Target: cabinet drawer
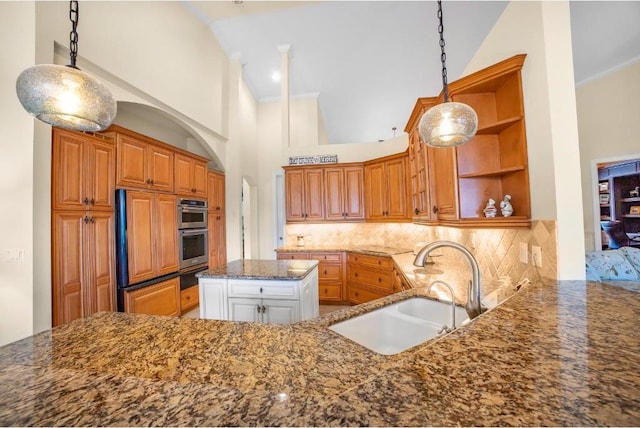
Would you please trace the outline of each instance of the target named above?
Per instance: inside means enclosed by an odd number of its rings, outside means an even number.
[[[319,280],[321,281],[325,280],[338,281],[342,281],[343,277],[342,272],[342,264],[338,264],[320,263],[318,270]]]
[[[125,292],[124,311],[130,313],[136,313],[154,315],[161,315],[178,316],[180,313],[179,303],[180,299],[179,282],[179,278],[173,278],[173,279],[130,292]]]
[[[352,286],[349,290],[349,301],[356,304],[365,303],[382,297],[386,297],[386,294],[382,293],[379,293],[368,290],[357,288]]]
[[[181,309],[182,313],[198,305],[199,301],[199,294],[198,285],[196,285],[181,291]]]
[[[342,301],[342,287],[339,285],[327,285],[321,284],[318,286],[319,300],[322,301]]]
[[[280,260],[300,259],[304,259],[305,260],[309,259],[309,253],[305,252],[281,252],[277,253],[277,259]]]
[[[296,281],[271,281],[249,280],[228,280],[228,293],[229,297],[276,297],[284,299],[298,299],[298,289]]]
[[[369,270],[365,268],[355,268],[349,267],[349,280],[350,284],[354,281],[369,285],[384,290],[392,290],[392,277],[391,272],[382,272]]]
[[[317,253],[309,253],[309,258],[313,260],[317,260],[321,262],[324,261],[328,261],[341,262],[342,260],[342,253],[338,252],[339,253],[328,253],[321,252]]]
[[[383,269],[391,269],[393,264],[391,258],[389,257],[372,256],[370,255],[358,254],[350,253],[348,259],[349,264],[357,264],[369,266],[376,268]]]

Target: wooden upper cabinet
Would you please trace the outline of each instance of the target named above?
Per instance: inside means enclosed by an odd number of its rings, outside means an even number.
[[[420,163],[423,157],[419,155],[421,141],[417,133],[419,120],[424,111],[440,99],[435,97],[418,99],[405,130],[410,136],[411,190],[414,219],[419,222],[432,222],[436,220],[439,224],[468,227],[529,227],[531,214],[525,120],[521,75],[521,71],[526,55],[512,57],[448,84],[451,100],[464,103],[472,107],[478,116],[478,129],[476,134],[468,143],[452,148],[428,148],[424,154],[428,168],[428,175],[420,176]],[[507,193],[510,197],[514,210],[512,217],[504,217],[499,213],[494,219],[485,217],[483,211],[489,199],[493,199],[497,206]],[[425,203],[430,197],[431,215],[425,208]],[[434,207],[437,212],[433,215]]]
[[[166,274],[178,271],[179,267],[178,258],[177,233],[177,205],[176,196],[138,191],[128,191],[127,196],[127,223],[129,283],[134,284]]]
[[[83,133],[53,128],[52,154],[53,198],[53,209],[76,210],[96,210],[113,211],[114,207],[115,183],[115,171],[116,151],[113,143]]]
[[[287,222],[320,221],[324,220],[324,176],[322,168],[295,167],[285,169],[285,192],[286,214]]]
[[[326,220],[337,220],[341,221],[364,220],[364,170],[362,165],[357,166],[347,166],[329,167],[324,169],[324,183],[325,189],[324,194],[325,200],[324,207]]]
[[[207,189],[208,210],[224,214],[225,210],[225,176],[223,174],[209,170],[207,180],[208,180]]]
[[[206,162],[198,160],[194,158],[180,154],[176,154],[174,162],[175,189],[175,193],[181,195],[207,198],[207,169]]]
[[[380,221],[405,221],[409,219],[408,206],[409,195],[407,184],[407,156],[405,152],[372,161],[365,164],[364,171],[366,214],[367,220]]]
[[[172,151],[161,146],[152,144],[145,140],[121,133],[116,133],[117,149],[117,185],[125,187],[134,187],[159,191],[174,192],[174,175],[173,159],[174,155]]]

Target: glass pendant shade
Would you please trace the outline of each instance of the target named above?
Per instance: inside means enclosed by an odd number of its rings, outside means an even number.
[[[427,110],[422,117],[419,123],[419,134],[424,143],[430,146],[437,147],[451,147],[463,144],[470,140],[476,134],[478,121],[477,115],[473,109],[466,104],[455,102],[444,102]]]
[[[18,77],[16,84],[17,95],[23,107],[34,117],[46,123],[63,128],[81,131],[99,131],[107,128],[115,117],[117,109],[116,101],[105,84],[87,73],[74,67],[51,64],[44,64],[31,67],[23,71]]]

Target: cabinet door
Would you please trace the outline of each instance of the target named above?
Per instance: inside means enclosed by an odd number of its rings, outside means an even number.
[[[407,219],[407,198],[406,175],[407,171],[405,158],[400,158],[391,160],[385,162],[385,171],[387,186],[387,195],[386,218],[391,219]]]
[[[193,194],[194,196],[198,197],[207,198],[207,167],[206,163],[197,161],[193,161],[193,172],[192,176]]]
[[[191,195],[192,183],[192,162],[190,158],[177,154],[176,154],[174,159],[175,183],[175,194]]]
[[[53,199],[53,209],[74,209],[83,210],[87,208],[84,199],[87,197],[85,187],[85,139],[82,138],[82,134],[78,135],[71,132],[53,128],[52,155]]]
[[[115,187],[115,176],[116,170],[115,166],[116,156],[115,146],[106,142],[94,141],[87,146],[88,156],[88,168],[87,172],[88,178],[87,182],[88,190],[89,206],[91,210],[102,210],[113,211],[114,207]]]
[[[216,257],[217,266],[222,266],[227,263],[226,248],[226,221],[224,215],[217,215],[216,218],[214,228],[214,244],[217,248],[217,252]]]
[[[156,258],[156,262],[155,266],[156,276],[161,276],[170,273],[178,271],[179,267],[178,241],[177,228],[177,198],[172,195],[156,194],[154,210],[155,209],[153,229],[155,230],[154,241],[155,245],[154,250]]]
[[[53,233],[52,258],[53,262],[52,295],[53,327],[70,322],[85,315],[82,295],[82,291],[85,282],[84,273],[85,254],[87,253],[86,240],[85,213],[80,211],[58,212],[53,213]]]
[[[214,211],[218,213],[224,213],[225,209],[225,176],[219,173],[208,171],[207,196],[209,211]]]
[[[456,220],[458,217],[457,190],[455,150],[454,148],[436,148],[428,147],[428,153],[430,168],[434,173],[435,191],[435,205],[437,212],[438,219],[445,220]]]
[[[365,189],[366,215],[367,219],[384,219],[385,217],[387,202],[387,187],[385,178],[384,163],[381,162],[368,165],[366,165],[364,169],[365,173]]]
[[[125,292],[124,301],[124,311],[128,313],[136,313],[153,315],[180,316],[180,289],[179,278],[174,278],[169,280],[143,288],[129,292]]]
[[[155,277],[154,258],[154,244],[157,238],[155,235],[153,225],[153,213],[154,197],[152,193],[144,192],[129,191],[127,194],[127,224],[129,283],[134,284]]]
[[[147,188],[147,180],[151,178],[147,176],[147,165],[146,161],[147,151],[147,143],[138,140],[129,136],[117,134],[117,184],[120,186],[131,186],[143,188]]]
[[[227,296],[227,283],[226,279],[200,278],[198,283],[199,291],[199,300],[200,318],[207,319],[213,319],[224,320],[231,319],[228,317]]]
[[[325,198],[325,216],[327,220],[343,220],[346,213],[344,205],[345,196],[344,195],[344,169],[339,167],[337,168],[327,168],[324,170]]]
[[[290,324],[298,321],[300,316],[299,313],[299,302],[295,301],[264,299],[262,301],[263,309],[262,322],[280,324]]]
[[[304,186],[304,173],[302,169],[298,169],[294,170],[289,170],[285,171],[285,190],[286,212],[286,222],[299,222],[305,220]]]
[[[262,299],[236,298],[228,298],[229,312],[229,320],[235,321],[258,322],[262,322],[262,313],[261,309],[262,303]]]
[[[148,156],[149,182],[150,188],[160,191],[173,192],[174,190],[174,156],[172,151],[157,146],[149,145],[148,148]]]
[[[317,168],[319,169],[306,169],[304,173],[305,183],[305,220],[324,220],[324,211],[323,207],[324,201],[323,195],[324,181],[323,169]]]
[[[364,208],[364,171],[362,166],[357,166],[353,167],[344,167],[344,210],[346,214],[346,218],[351,220],[356,219],[364,219],[365,215]]]
[[[88,213],[89,220],[88,248],[89,259],[87,261],[87,270],[89,277],[87,283],[88,300],[87,314],[103,311],[116,311],[116,285],[115,276],[114,217],[113,213],[93,211]]]

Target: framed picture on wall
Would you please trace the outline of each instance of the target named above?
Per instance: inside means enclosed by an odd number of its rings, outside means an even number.
[[[600,204],[602,205],[609,204],[610,196],[610,194],[606,193],[604,194],[600,194],[599,196]]]

